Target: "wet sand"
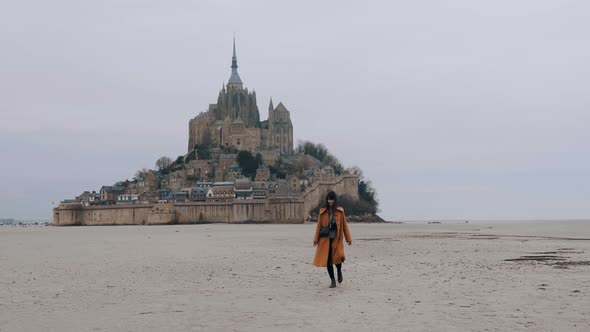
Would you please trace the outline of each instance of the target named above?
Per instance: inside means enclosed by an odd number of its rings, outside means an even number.
[[[347,260],[344,265],[344,282],[330,290],[326,270],[311,266],[314,250],[312,239],[315,225],[224,225],[220,224],[157,226],[49,227],[0,227],[0,331],[271,331],[316,330],[333,331],[586,331],[590,330],[590,223],[557,222],[537,224],[349,224],[354,244],[346,246]]]

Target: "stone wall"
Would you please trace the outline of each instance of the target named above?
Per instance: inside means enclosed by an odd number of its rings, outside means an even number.
[[[139,224],[144,224],[148,223],[148,215],[155,204],[135,205],[131,206],[121,205],[97,206],[87,207],[77,204],[60,204],[54,211],[54,225],[116,225]]]
[[[210,121],[210,112],[203,112],[198,115],[189,121],[189,132],[188,153],[194,150],[194,146],[197,144],[202,144],[207,141],[207,135],[209,135],[209,127],[208,125]]]
[[[358,176],[350,174],[343,175],[334,177],[329,180],[316,181],[309,187],[305,191],[303,195],[304,203],[304,207],[303,214],[305,219],[315,207],[317,207],[320,202],[322,202],[329,191],[333,190],[339,195],[345,195],[354,200],[359,200],[358,191],[358,183],[359,179]]]
[[[215,222],[222,223],[246,223],[250,222],[269,223],[303,223],[303,200],[295,197],[287,198],[275,198],[260,200],[236,200],[228,202],[189,202],[125,205],[95,206],[83,206],[79,204],[62,204],[54,210],[54,225],[62,226],[69,225],[138,225],[161,224],[186,224]]]
[[[304,214],[304,201],[300,198],[294,199],[291,197],[274,197],[269,199],[270,211],[270,219],[279,223],[300,223],[304,221],[306,214]]]
[[[259,200],[236,200],[225,202],[188,202],[124,205],[92,206],[83,206],[78,203],[63,203],[54,209],[54,225],[132,225],[217,222],[222,223],[246,223],[250,222],[271,223],[301,223],[325,196],[328,191],[333,190],[340,195],[344,194],[354,199],[358,199],[358,177],[354,175],[342,175],[327,181],[318,181],[314,183],[300,196],[273,197]]]

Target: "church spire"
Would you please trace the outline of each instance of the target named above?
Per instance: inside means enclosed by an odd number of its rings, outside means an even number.
[[[234,36],[233,42],[233,46],[232,67],[231,65],[232,70],[231,73],[230,78],[227,85],[229,89],[229,87],[237,87],[242,88],[243,84],[239,75],[237,71],[238,66],[237,64],[237,60],[235,42],[235,38]]]
[[[234,36],[233,43],[233,48],[232,65],[231,69],[236,69],[238,68],[237,63],[236,49],[235,44],[235,38]]]
[[[272,98],[271,96],[269,106],[269,112],[272,112],[274,109]]]

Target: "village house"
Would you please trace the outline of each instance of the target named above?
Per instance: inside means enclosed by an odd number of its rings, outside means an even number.
[[[267,196],[268,190],[267,186],[265,182],[252,182],[252,199],[265,199]]]
[[[190,199],[196,201],[205,201],[207,196],[207,193],[208,189],[204,188],[197,187],[193,187],[192,189],[191,187]]]
[[[117,197],[116,205],[127,204],[136,204],[139,200],[139,194],[122,194],[118,196]]]
[[[231,165],[228,170],[228,178],[232,180],[239,179],[242,175],[242,168],[236,163],[235,163]]]
[[[219,166],[223,173],[229,171],[229,167],[236,162],[237,156],[237,154],[220,154],[219,161]]]
[[[234,191],[236,199],[252,199],[253,190],[252,183],[250,179],[237,179],[234,185]]]
[[[209,160],[193,160],[185,164],[187,178],[192,180],[197,179],[207,179],[213,175],[213,163]]]
[[[89,191],[85,191],[77,197],[74,199],[78,202],[86,206],[89,205],[90,192]]]
[[[233,184],[232,185],[228,185],[214,186],[209,188],[207,192],[207,201],[224,201],[233,200],[235,197],[234,189]]]
[[[269,165],[263,164],[259,166],[256,172],[255,180],[258,181],[266,181],[270,180],[270,170],[268,166]]]
[[[113,204],[117,199],[117,197],[125,192],[125,188],[121,186],[103,186],[100,190],[100,199],[101,203],[106,204]]]

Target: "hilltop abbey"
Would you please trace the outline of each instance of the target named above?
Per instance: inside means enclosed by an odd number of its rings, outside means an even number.
[[[189,120],[188,150],[186,154],[164,164],[156,164],[157,170],[148,169],[140,170],[132,181],[121,181],[111,186],[104,186],[98,191],[85,191],[75,199],[62,201],[54,211],[54,225],[157,224],[216,222],[233,223],[255,222],[278,223],[299,223],[308,219],[311,212],[323,199],[328,191],[333,190],[358,202],[359,177],[342,169],[338,169],[301,151],[294,151],[292,122],[290,113],[281,102],[275,108],[271,99],[269,103],[268,119],[261,122],[255,93],[246,89],[239,75],[234,39],[230,79],[218,94],[217,102],[208,106],[207,110]],[[256,164],[246,170],[239,164],[238,155],[249,155],[243,151],[249,151]]]
[[[216,104],[210,104],[207,110],[189,121],[189,135],[188,152],[192,151],[197,144],[202,145],[253,151],[276,150],[282,154],[288,154],[293,152],[293,128],[289,112],[281,102],[275,107],[270,99],[268,120],[260,121],[260,115],[257,104],[256,93],[244,88],[243,83],[238,73],[238,68],[235,44],[234,39],[231,74],[227,84],[219,93]]]

